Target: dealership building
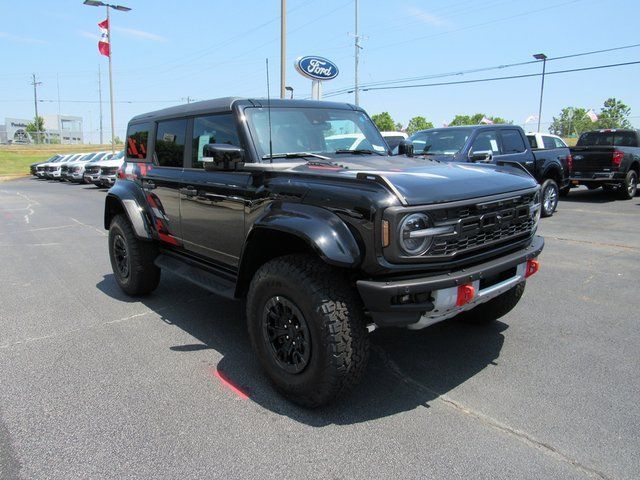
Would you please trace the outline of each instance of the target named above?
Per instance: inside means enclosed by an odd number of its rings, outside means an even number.
[[[49,116],[43,116],[44,124],[43,143],[84,144],[83,133],[82,117],[63,115],[51,115]],[[25,143],[34,143],[35,139],[27,130],[27,125],[32,122],[32,119],[25,119],[5,117],[4,124],[0,124],[0,144]]]

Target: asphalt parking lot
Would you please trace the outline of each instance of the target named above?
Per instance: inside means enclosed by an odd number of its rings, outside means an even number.
[[[547,237],[539,274],[531,279],[519,307],[490,327],[474,327],[448,321],[421,331],[379,330],[372,334],[372,356],[365,380],[353,395],[327,409],[306,411],[285,401],[271,389],[249,347],[241,305],[220,299],[167,273],[155,293],[139,301],[122,295],[111,273],[101,215],[105,191],[93,187],[29,179],[0,183],[0,479],[147,478],[637,478],[640,471],[640,361],[638,315],[640,284],[640,197],[622,202],[600,191],[577,190],[560,203],[556,216],[541,221],[540,233]],[[219,378],[227,378],[242,391],[235,391]]]

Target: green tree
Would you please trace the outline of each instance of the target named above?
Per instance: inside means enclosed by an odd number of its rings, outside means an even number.
[[[600,128],[631,128],[631,124],[628,119],[630,112],[630,108],[621,101],[614,98],[608,98],[604,103],[603,107],[598,115],[599,118],[596,125]]]
[[[503,118],[486,115],[482,113],[477,113],[473,115],[456,115],[449,125],[451,126],[472,125],[479,125],[484,117],[490,120],[495,124],[512,124],[512,121],[508,121]]]
[[[34,117],[34,121],[27,124],[26,131],[31,134],[33,138],[35,138],[36,143],[40,143],[43,137],[44,127],[44,119],[40,116],[36,116],[38,117]]]
[[[553,117],[552,122],[549,128],[550,133],[563,137],[577,136],[586,131],[591,130],[596,127],[587,115],[587,111],[585,108],[567,107],[562,109],[558,117]]]
[[[397,131],[401,131],[403,130],[403,126],[402,123],[398,122],[395,125],[395,130]]]
[[[376,114],[371,117],[373,121],[377,127],[380,131],[393,131],[395,128],[395,123],[392,118],[388,112],[381,112],[383,113]]]
[[[420,116],[416,116],[411,118],[407,126],[407,133],[410,135],[418,131],[428,129],[434,127],[433,123],[426,120],[425,117]]]

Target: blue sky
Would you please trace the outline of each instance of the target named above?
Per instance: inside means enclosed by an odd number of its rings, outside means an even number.
[[[637,0],[549,0],[527,1],[505,0],[393,0],[360,0],[360,32],[362,36],[361,83],[462,71],[528,61],[534,53],[543,52],[552,57],[640,43],[637,26],[640,4]],[[226,95],[265,97],[265,57],[270,59],[272,96],[279,92],[279,0],[173,1],[121,0],[133,10],[126,13],[112,11],[114,80],[116,107],[116,134],[122,138],[128,119],[137,114],[185,102],[187,97],[201,100]],[[3,2],[0,31],[0,122],[6,117],[33,118],[33,94],[29,76],[34,72],[39,79],[40,115],[57,114],[57,77],[63,114],[84,116],[85,138],[98,142],[98,64],[102,67],[105,139],[109,123],[108,108],[107,59],[97,54],[98,23],[105,18],[104,8],[84,6],[81,0]],[[388,110],[395,120],[406,124],[413,115],[422,115],[437,125],[450,121],[455,114],[483,112],[521,123],[538,109],[540,77],[504,81],[398,90],[361,92],[360,104],[371,114]],[[314,54],[328,57],[340,67],[340,76],[324,85],[325,93],[354,85],[353,60],[354,0],[288,0],[287,81],[299,99],[310,94],[310,81],[300,76],[292,66],[297,56]],[[543,113],[543,130],[564,105],[599,109],[606,98],[614,96],[631,106],[632,123],[640,128],[639,65],[546,77]],[[640,60],[640,47],[549,62],[546,70],[551,71]],[[531,65],[453,76],[420,83],[463,80],[540,72],[541,65]],[[341,94],[331,100],[353,102],[353,94]]]

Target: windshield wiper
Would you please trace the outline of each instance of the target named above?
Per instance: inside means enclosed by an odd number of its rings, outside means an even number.
[[[384,155],[384,153],[378,152],[374,150],[368,149],[339,149],[334,152],[337,154],[341,154],[345,153],[350,154],[369,154]]]
[[[330,158],[325,156],[309,152],[290,152],[288,153],[280,153],[271,155],[267,154],[262,156],[263,160],[274,158],[300,158],[311,157],[318,158],[324,160],[330,160]]]

